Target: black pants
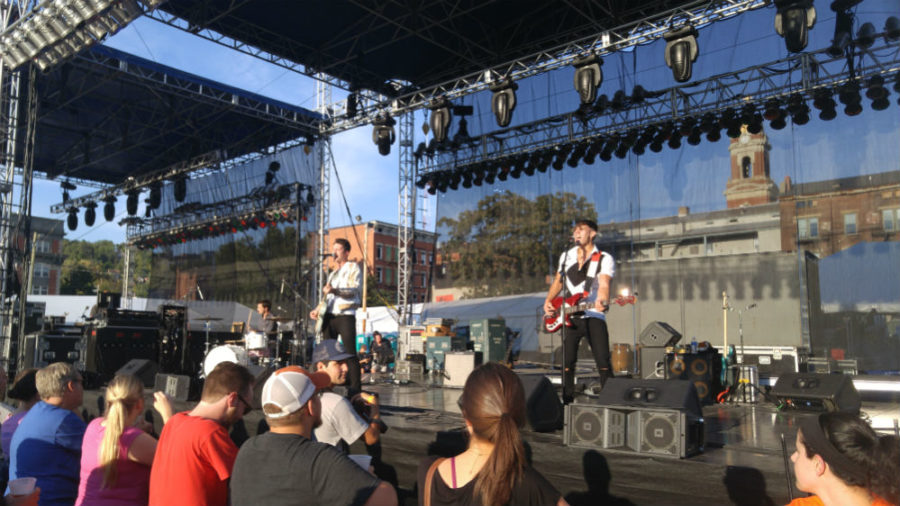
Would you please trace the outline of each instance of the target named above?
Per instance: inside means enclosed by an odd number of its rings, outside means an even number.
[[[345,350],[354,356],[347,359],[347,363],[348,369],[347,378],[348,398],[361,391],[361,377],[359,361],[356,350],[356,324],[354,315],[338,315],[326,314],[323,323],[323,336],[327,339],[338,339],[339,335],[345,348]]]
[[[564,328],[565,338],[563,343],[565,355],[565,361],[563,375],[563,399],[568,403],[574,398],[574,373],[579,345],[583,336],[587,338],[591,348],[602,385],[612,375],[612,369],[610,361],[609,336],[605,320],[598,318],[582,318],[577,316],[570,319],[575,326]]]

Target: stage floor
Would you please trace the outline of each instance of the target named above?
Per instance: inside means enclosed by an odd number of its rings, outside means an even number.
[[[797,419],[809,413],[776,410],[775,404],[761,402],[756,404],[721,404],[704,407],[705,450],[700,454],[684,459],[565,446],[563,430],[547,433],[523,431],[534,466],[552,482],[573,505],[702,505],[706,504],[779,505],[789,503],[788,481],[781,446],[781,434],[785,437],[788,455],[793,452]],[[382,438],[383,460],[395,470],[403,504],[416,504],[414,492],[417,464],[429,453],[444,453],[464,444],[460,436],[464,426],[457,404],[461,389],[418,383],[399,384],[382,381],[364,384],[364,390],[379,393],[383,417],[390,428]],[[862,412],[878,430],[891,431],[900,415],[900,397],[882,394],[878,399],[864,399]],[[99,391],[88,391],[84,403],[89,416],[97,416]],[[249,435],[255,434],[261,415],[258,409],[244,418]],[[351,447],[351,453],[365,453],[365,448],[360,441]],[[576,400],[577,404],[591,403],[591,396],[582,394]],[[190,404],[178,402],[176,410],[190,409]]]

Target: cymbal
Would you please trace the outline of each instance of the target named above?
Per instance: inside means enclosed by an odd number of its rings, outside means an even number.
[[[267,317],[266,320],[280,322],[289,322],[294,321],[294,318],[288,317]]]
[[[193,321],[201,321],[205,322],[214,321],[220,321],[224,319],[219,317],[218,317],[204,316],[206,317],[197,318]]]

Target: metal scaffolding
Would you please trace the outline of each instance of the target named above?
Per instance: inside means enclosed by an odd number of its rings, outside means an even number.
[[[325,117],[326,121],[320,124],[321,136],[318,143],[320,168],[317,192],[318,196],[317,229],[317,244],[314,254],[314,262],[320,262],[324,253],[328,251],[330,245],[326,243],[326,236],[330,227],[330,179],[334,164],[330,135],[327,131],[326,127],[330,113],[330,108],[332,96],[332,89],[330,84],[321,79],[317,80],[316,97],[317,111]],[[319,300],[322,296],[321,292],[326,280],[326,275],[323,269],[315,268],[313,293],[315,300]]]
[[[411,251],[415,243],[415,201],[416,189],[414,182],[415,163],[413,155],[414,133],[414,113],[410,111],[400,116],[399,127],[399,200],[398,204],[399,216],[398,241],[398,280],[397,301],[400,324],[410,324],[411,308],[409,304],[409,291],[412,273]]]

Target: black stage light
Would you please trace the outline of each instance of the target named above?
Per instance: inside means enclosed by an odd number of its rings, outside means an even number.
[[[753,120],[753,118],[756,113],[756,105],[752,103],[748,103],[741,107],[741,120],[742,124],[750,124]]]
[[[429,180],[427,190],[426,190],[429,194],[434,195],[437,193],[437,188],[434,182],[430,181]]]
[[[694,126],[691,131],[687,138],[687,143],[693,146],[696,146],[700,144],[702,140],[701,135],[702,135],[702,131],[699,126]]]
[[[135,189],[127,191],[126,208],[127,213],[131,216],[135,216],[137,212],[138,204],[139,190]]]
[[[647,96],[647,91],[639,84],[634,86],[630,99],[632,104],[638,104],[643,103]]]
[[[832,96],[832,90],[826,86],[815,90],[813,94],[814,99],[813,102],[814,107],[820,111],[819,118],[826,121],[833,120],[836,116],[836,103]]]
[[[528,158],[524,171],[527,176],[533,176],[537,170],[538,170],[541,158],[540,154],[537,152],[533,152]]]
[[[839,87],[839,101],[845,106],[844,111],[847,116],[855,116],[861,113],[862,111],[860,90],[858,81],[853,80],[849,80]]]
[[[348,118],[352,118],[356,116],[358,112],[358,105],[359,101],[356,93],[350,93],[347,98],[346,105],[346,114]]]
[[[595,101],[597,92],[602,83],[603,77],[601,66],[603,63],[602,59],[593,54],[583,58],[576,59],[573,64],[575,68],[574,81],[574,86],[579,96],[582,105],[592,104]]]
[[[792,122],[797,125],[803,125],[809,122],[809,107],[806,103],[805,98],[801,93],[792,93],[788,100],[788,110],[791,116]]]
[[[462,173],[461,179],[461,183],[464,188],[468,189],[472,187],[473,182],[472,173],[468,170]],[[453,187],[452,183],[450,187]],[[455,190],[456,188],[452,188]]]
[[[267,171],[265,174],[265,185],[269,185],[273,183],[275,179],[275,173],[271,172],[272,171]]]
[[[516,96],[515,91],[519,86],[510,80],[504,80],[490,87],[493,94],[491,101],[491,109],[495,116],[498,126],[504,128],[509,125],[514,110],[516,106]]]
[[[691,79],[692,71],[692,64],[696,59],[698,55],[697,32],[693,26],[687,25],[678,29],[670,31],[663,36],[667,43],[665,50],[665,62],[672,70],[674,79],[678,82],[685,82]]]
[[[511,169],[507,166],[502,166],[496,178],[503,182],[507,181],[509,176],[510,170]]]
[[[429,119],[429,123],[433,137],[438,143],[442,143],[448,138],[449,126],[451,119],[450,103],[445,99],[439,99],[430,106],[431,113]]]
[[[111,195],[104,198],[104,217],[107,222],[112,221],[115,217],[115,209],[116,197]]]
[[[779,118],[784,115],[780,102],[777,98],[770,98],[765,102],[764,107],[763,115],[764,119],[770,122]]]
[[[424,189],[430,180],[426,178],[429,176],[422,176],[416,181],[415,185],[420,189]]]
[[[775,22],[776,33],[784,38],[787,50],[794,53],[803,51],[808,44],[808,31],[814,26],[816,19],[816,11],[811,0],[775,0],[776,11]]]
[[[85,205],[85,209],[84,222],[86,226],[90,227],[94,225],[96,218],[96,212],[97,204],[94,202],[87,202]]]
[[[688,117],[683,119],[677,131],[684,137],[688,136],[693,130],[696,124],[696,119],[692,117]]]
[[[856,37],[856,44],[861,47],[868,49],[874,44],[876,36],[876,27],[870,22],[865,22],[859,28]]]
[[[445,184],[439,184],[439,189],[442,193],[446,191],[447,187],[453,190],[458,190],[459,186],[462,181],[462,177],[458,169],[447,175],[446,181],[442,182]]]
[[[496,168],[492,167],[486,169],[484,173],[484,183],[491,185],[495,183]]]
[[[667,144],[671,149],[678,149],[682,146],[681,142],[682,136],[679,130],[675,130],[668,139]]]
[[[458,123],[458,128],[457,132],[454,136],[453,141],[456,147],[458,147],[468,143],[471,141],[471,137],[468,132],[467,127],[467,122],[465,117],[460,116]]]
[[[761,132],[763,124],[763,118],[761,113],[757,112],[752,115],[749,123],[747,125],[747,131],[752,134],[757,134]]]
[[[837,13],[835,23],[834,33],[831,44],[827,50],[828,54],[835,58],[842,57],[849,46],[852,39],[852,30],[854,15],[849,9],[862,0],[852,0],[848,1],[836,1],[831,3],[831,9]]]
[[[900,18],[893,16],[889,16],[886,20],[883,31],[884,31],[884,36],[886,44],[887,42],[895,40],[900,39]]]
[[[786,114],[779,117],[770,121],[769,125],[772,129],[777,130],[781,130],[786,127],[787,123],[786,122]]]
[[[390,154],[391,146],[396,140],[393,126],[397,123],[389,114],[383,113],[376,118],[373,122],[373,131],[372,136],[373,142],[377,145],[379,154],[386,156]]]
[[[619,111],[623,110],[626,106],[627,96],[624,90],[619,90],[614,93],[610,106],[614,111]]]
[[[870,77],[867,83],[866,97],[872,100],[871,106],[873,110],[877,110],[879,111],[887,109],[890,104],[888,98],[889,94],[888,90],[884,87],[884,78],[880,75],[875,75]]]
[[[587,148],[587,144],[584,142],[579,142],[572,151],[566,163],[573,168],[577,167],[580,162],[585,155]]]
[[[150,185],[148,208],[155,209],[159,208],[161,204],[162,192],[161,183],[154,183]]]
[[[472,171],[472,183],[476,186],[481,186],[483,182],[484,172],[483,168],[476,166]]]
[[[149,199],[145,199],[145,217],[147,218],[151,218],[152,216],[152,209],[150,206],[150,199],[148,198]]]
[[[609,110],[611,106],[610,99],[606,94],[601,94],[594,105],[594,111],[598,114],[602,114]]]
[[[741,129],[742,123],[736,112],[732,107],[722,112],[721,124],[726,128],[726,135],[730,138],[738,138],[741,134]]]
[[[78,225],[78,218],[77,213],[78,209],[74,207],[70,207],[68,211],[67,222],[68,230],[72,231],[76,230]]]
[[[174,197],[177,202],[182,202],[186,199],[187,181],[187,176],[181,176],[177,177],[174,181],[173,186],[173,191]]]
[[[272,161],[271,161],[268,167],[268,171],[273,172],[277,172],[279,171],[281,166],[279,162],[274,160]]]

